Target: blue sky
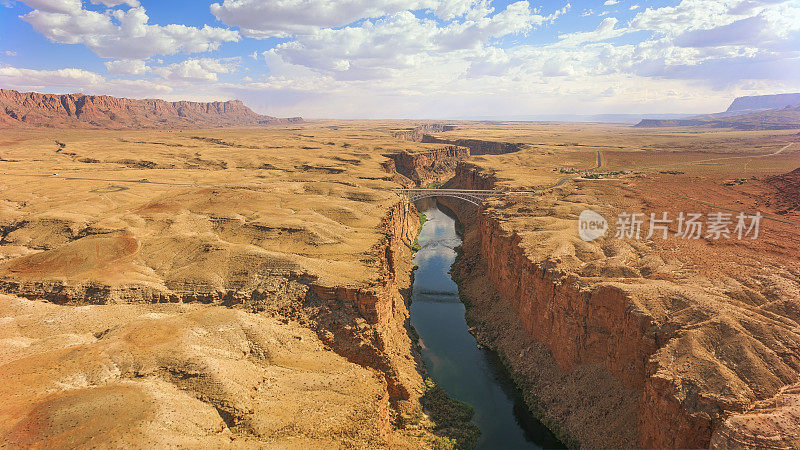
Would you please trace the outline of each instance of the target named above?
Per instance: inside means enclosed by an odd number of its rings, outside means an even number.
[[[800,90],[800,0],[687,0],[667,1],[633,0],[584,1],[394,0],[220,0],[205,2],[194,0],[0,0],[0,87],[54,93],[80,92],[142,98],[213,100],[240,98],[261,113],[289,116],[363,118],[431,118],[558,114],[713,112],[723,109],[735,96]]]

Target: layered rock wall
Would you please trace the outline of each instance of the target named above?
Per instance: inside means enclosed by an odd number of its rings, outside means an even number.
[[[512,310],[526,337],[501,336],[500,340],[532,338],[546,347],[560,369],[562,377],[579,367],[601,367],[624,387],[630,398],[624,399],[637,410],[638,421],[631,416],[628,426],[637,428],[633,438],[638,446],[649,448],[690,448],[707,447],[713,431],[710,417],[691,413],[677,398],[675,386],[667,379],[653,375],[658,369],[650,360],[663,344],[671,338],[673,331],[659,325],[645,312],[636,308],[626,289],[613,283],[599,283],[586,288],[578,277],[560,271],[556,262],[534,261],[521,245],[519,236],[504,230],[501,219],[481,211],[469,213],[461,210],[477,237],[470,243],[478,248],[467,249],[478,258],[485,274],[507,309]],[[448,186],[469,189],[492,189],[495,180],[469,164],[461,164]],[[578,439],[574,424],[554,423],[545,411],[544,422],[561,429],[563,439]],[[588,410],[589,421],[599,421],[607,405],[594,405],[590,402],[582,406]],[[631,445],[621,434],[605,441],[583,442],[583,445]],[[515,372],[514,363],[524,364],[524,358],[507,358]],[[544,385],[566,383],[565,379],[544,380]],[[459,204],[446,200],[458,212]],[[586,423],[587,427],[602,426],[598,423]]]
[[[439,138],[429,135],[424,135],[422,141],[424,143],[434,143],[455,145],[469,148],[471,155],[498,155],[517,152],[522,148],[521,144],[496,141],[490,141],[474,139],[458,139],[452,140]]]
[[[411,290],[411,248],[419,228],[419,216],[412,204],[403,201],[392,206],[382,223],[383,238],[374,250],[381,268],[382,277],[372,286],[344,286],[328,287],[311,283],[306,305],[320,338],[338,353],[359,365],[370,367],[383,374],[394,415],[399,418],[412,416],[420,410],[419,393],[423,391],[420,370],[422,363],[415,346],[408,335],[409,319],[407,300],[400,292]]]
[[[432,182],[442,181],[450,178],[458,162],[470,156],[469,148],[453,145],[446,145],[428,151],[404,152],[386,155],[394,161],[394,168],[399,173],[421,185],[425,185]]]
[[[146,99],[142,100],[79,94],[54,95],[31,92],[23,93],[12,90],[0,89],[0,126],[27,126],[65,128],[109,128],[113,129],[144,128],[251,126],[271,124],[285,124],[302,122],[301,118],[279,119],[274,117],[257,114],[238,100],[203,103],[183,101],[169,102],[158,99]]]
[[[391,132],[394,137],[398,139],[417,142],[423,142],[424,138],[427,133],[435,133],[451,131],[457,128],[452,125],[437,123],[433,123],[431,124],[423,124],[410,128],[398,130],[394,130]]]
[[[0,291],[31,299],[74,305],[120,303],[183,303],[198,302],[214,305],[234,306],[254,311],[265,310],[295,319],[310,326],[330,348],[354,363],[374,369],[384,376],[388,400],[394,408],[385,420],[394,420],[396,414],[418,409],[417,388],[423,383],[417,368],[417,355],[406,329],[409,313],[401,290],[410,288],[411,247],[419,227],[418,213],[408,201],[402,201],[390,206],[380,225],[381,238],[370,251],[379,276],[366,285],[329,285],[301,273],[282,276],[265,276],[258,289],[251,291],[230,288],[226,290],[194,284],[190,286],[172,286],[178,289],[142,284],[111,285],[95,282],[21,280],[7,276],[0,280]]]

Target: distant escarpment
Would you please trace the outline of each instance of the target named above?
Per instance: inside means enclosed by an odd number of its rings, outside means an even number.
[[[771,109],[780,109],[788,106],[800,104],[800,93],[793,93],[789,94],[764,95],[758,96],[745,96],[736,98],[725,112],[749,112],[766,110]]]
[[[725,112],[713,114],[689,117],[682,119],[644,119],[638,123],[636,127],[691,127],[730,128],[742,130],[765,130],[796,129],[800,128],[800,94],[780,94],[774,95],[740,97],[736,99]]]
[[[732,116],[728,116],[724,113],[722,118],[716,115],[702,116],[696,118],[659,120],[655,119],[645,119],[635,126],[640,127],[677,127],[682,126],[716,128],[730,128],[740,130],[767,130],[800,129],[800,105]]]
[[[0,127],[16,127],[23,126],[61,128],[106,128],[110,129],[173,128],[202,128],[286,124],[303,122],[300,117],[283,119],[257,114],[238,100],[204,103],[184,101],[170,102],[158,99],[146,99],[142,100],[104,96],[95,96],[80,94],[42,94],[33,92],[23,93],[12,90],[0,89]]]

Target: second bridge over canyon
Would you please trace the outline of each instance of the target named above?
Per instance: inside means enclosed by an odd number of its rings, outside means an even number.
[[[482,202],[491,197],[505,196],[510,195],[532,195],[538,193],[535,191],[513,191],[491,190],[444,189],[428,188],[430,189],[418,188],[407,188],[403,189],[393,189],[394,192],[403,195],[408,196],[411,201],[416,201],[427,198],[438,197],[448,197],[463,200],[476,206],[481,206]]]

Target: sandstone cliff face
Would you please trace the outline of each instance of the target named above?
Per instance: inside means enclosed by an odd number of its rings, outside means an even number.
[[[423,186],[433,182],[439,182],[448,180],[452,177],[456,167],[460,162],[470,156],[481,155],[499,155],[516,152],[522,148],[522,144],[474,139],[444,139],[433,136],[429,133],[441,133],[454,130],[455,126],[435,123],[421,125],[408,129],[391,131],[394,138],[402,140],[432,144],[437,144],[442,146],[426,152],[419,151],[413,152],[403,152],[385,155],[394,161],[394,170],[417,183]]]
[[[540,303],[524,299],[512,300],[501,292],[493,280],[507,277],[497,277],[496,268],[488,265],[482,253],[481,239],[487,228],[477,226],[481,214],[452,200],[442,199],[444,203],[456,211],[465,227],[463,250],[450,271],[459,283],[459,293],[467,305],[467,319],[478,343],[498,352],[523,395],[531,411],[569,448],[632,448],[637,446],[637,392],[624,386],[604,365],[603,361],[593,364],[588,361],[601,358],[589,358],[575,340],[591,345],[592,331],[585,328],[583,319],[569,313],[564,320],[556,317],[581,300],[570,302],[562,295],[552,299],[546,298]],[[543,342],[560,347],[561,343],[536,331],[531,332],[531,328],[537,326],[537,320],[549,324],[549,328],[561,334],[559,327],[579,333],[579,337],[567,336],[564,349],[556,348],[555,352]],[[501,259],[503,251],[509,260],[522,261],[515,247],[498,247],[492,252],[495,260]],[[537,275],[521,272],[507,286],[531,284]],[[506,237],[514,239],[506,232],[495,244],[502,244]],[[551,292],[559,289],[554,285],[548,288]],[[546,277],[541,283],[554,282]],[[571,363],[583,358],[583,363]],[[541,306],[540,312],[532,311]]]
[[[5,190],[0,205],[0,288],[31,307],[72,314],[121,310],[137,316],[163,311],[200,311],[181,323],[179,359],[137,353],[128,357],[121,384],[139,373],[158,384],[169,383],[171,392],[189,385],[203,401],[213,395],[213,406],[203,407],[202,428],[209,422],[223,433],[236,433],[255,446],[278,446],[293,439],[296,446],[378,448],[418,439],[397,429],[410,417],[420,424],[421,363],[405,327],[409,316],[402,292],[410,288],[411,247],[420,221],[413,207],[390,190],[395,187],[385,158],[311,125],[302,133],[280,129],[208,130],[180,134],[165,131],[3,130],[4,158],[27,162],[11,165],[5,177],[17,168],[16,192]],[[96,348],[106,349],[102,333],[111,326],[87,318],[89,332],[65,323],[58,333],[86,335],[89,345],[74,351],[85,361],[91,361]],[[279,334],[288,347],[251,335],[263,325],[304,331],[298,336]],[[53,387],[74,374],[48,362],[40,375],[49,381],[34,385]],[[0,426],[0,441],[9,434],[40,443],[49,427],[9,430]],[[175,426],[192,428],[181,431],[213,447],[190,423],[191,415],[174,416]],[[199,366],[195,363],[220,348],[229,353],[223,369],[213,362]],[[16,320],[0,323],[0,340],[21,335]],[[242,321],[204,327],[193,322],[223,315]],[[15,409],[0,408],[3,417],[29,413],[25,407],[39,400],[27,398]],[[287,347],[287,360],[296,349],[297,365],[274,359],[279,347]],[[53,176],[30,184],[31,166]],[[60,415],[70,402],[51,406],[47,416]],[[116,426],[97,414],[88,414],[102,428]],[[133,335],[159,319],[145,317],[143,325],[130,328]],[[57,175],[66,172],[87,174],[77,181]],[[246,336],[225,341],[229,324],[234,333]],[[315,149],[314,145],[336,139],[338,143]],[[149,414],[166,414],[162,408],[146,408]],[[354,375],[347,383],[338,383],[349,372]],[[208,338],[191,340],[195,331]],[[0,398],[15,396],[11,387]],[[138,362],[148,367],[136,373]],[[24,359],[25,348],[14,353]],[[116,350],[124,352],[124,338]],[[306,364],[307,355],[317,363]]]
[[[108,128],[115,129],[138,128],[190,128],[237,126],[252,126],[272,124],[285,124],[302,122],[301,118],[282,119],[256,114],[239,100],[205,103],[183,101],[171,102],[156,99],[138,100],[105,96],[89,96],[81,94],[68,94],[60,95],[32,93],[22,93],[11,90],[0,89],[0,126],[26,126],[64,128]]]
[[[173,285],[171,290],[144,284],[110,285],[95,281],[86,282],[22,280],[14,276],[42,264],[49,265],[70,252],[68,247],[55,255],[37,254],[32,261],[28,260],[7,266],[5,275],[0,281],[0,290],[30,299],[37,299],[62,304],[153,303],[200,303],[242,307],[258,310],[269,308],[274,311],[275,296],[283,297],[276,305],[284,313],[310,315],[322,340],[347,358],[385,374],[392,402],[410,400],[410,391],[422,383],[413,360],[408,358],[412,351],[412,346],[404,327],[408,318],[408,311],[399,289],[409,287],[411,248],[419,226],[418,217],[412,205],[405,200],[390,207],[380,227],[381,240],[372,250],[380,276],[370,284],[362,286],[333,285],[298,274],[264,281],[261,287],[248,292],[240,289],[218,289],[200,284],[181,286]],[[131,235],[112,233],[99,236],[95,245],[107,247],[127,241],[131,255],[139,250],[135,239]],[[298,309],[297,302],[304,302],[307,310]]]
[[[684,119],[643,119],[635,127],[674,127],[683,126],[717,128],[730,128],[740,130],[773,130],[796,129],[800,127],[800,105],[796,105],[741,114],[735,112],[715,114]]]
[[[426,134],[429,133],[437,133],[455,130],[456,126],[438,123],[433,123],[431,124],[424,124],[411,128],[399,130],[394,130],[391,132],[392,136],[398,139],[417,142],[423,142]]]
[[[390,401],[400,414],[411,413],[419,408],[418,397],[413,393],[421,388],[422,382],[418,369],[419,360],[407,332],[409,313],[406,300],[399,292],[411,286],[411,244],[418,233],[419,220],[413,205],[404,201],[393,206],[381,225],[383,237],[374,252],[381,267],[381,278],[372,286],[338,286],[332,287],[312,284],[306,301],[311,303],[310,314],[317,323],[316,328],[322,340],[343,356],[361,365],[376,369],[385,376]]]
[[[434,137],[426,133],[450,131],[454,127],[438,124],[432,124],[418,127],[408,130],[393,132],[393,136],[399,139],[441,145],[428,151],[403,152],[385,155],[394,161],[392,169],[412,180],[419,185],[425,185],[431,182],[450,180],[455,172],[456,166],[469,156],[484,155],[499,155],[516,152],[522,148],[522,144],[474,139],[459,139],[451,140]]]
[[[450,178],[459,161],[470,156],[469,148],[453,145],[449,145],[429,150],[431,151],[405,152],[385,155],[394,161],[394,170],[421,185],[425,185],[431,182],[442,181]]]
[[[780,108],[790,105],[795,105],[800,104],[800,93],[793,93],[789,94],[764,95],[756,96],[749,96],[739,97],[734,100],[726,111],[729,112],[762,110]]]
[[[646,315],[630,307],[629,299],[625,292],[612,285],[603,285],[591,290],[582,289],[578,279],[561,272],[554,264],[548,265],[546,261],[537,263],[528,258],[520,246],[518,236],[504,233],[496,218],[480,215],[478,225],[480,240],[480,252],[487,264],[489,277],[502,296],[511,302],[511,306],[519,315],[526,332],[551,349],[556,360],[563,369],[570,370],[576,365],[599,364],[611,371],[627,386],[640,389],[644,383],[647,360],[657,347],[652,323]]]
[[[57,282],[22,282],[7,278],[0,283],[1,290],[32,299],[74,305],[140,304],[167,303],[199,307],[202,302],[209,311],[230,310],[223,307],[259,311],[266,307],[269,313],[291,318],[312,329],[323,344],[348,361],[379,373],[385,391],[369,397],[375,408],[369,412],[370,425],[357,425],[372,429],[371,445],[393,446],[392,430],[401,417],[412,417],[420,412],[419,396],[423,385],[419,370],[422,364],[406,329],[409,313],[401,290],[410,288],[411,245],[419,227],[418,214],[409,202],[401,202],[391,206],[378,231],[382,237],[371,251],[379,268],[379,277],[370,285],[333,285],[300,277],[269,280],[263,288],[248,294],[238,290],[219,291],[199,285],[186,286],[186,289],[171,292],[145,285],[128,285],[112,286],[94,282],[83,283]],[[233,409],[231,421],[246,423],[249,428],[254,408],[227,405],[223,395],[217,402]],[[12,430],[10,436],[16,440],[20,431]]]
[[[424,135],[422,142],[429,143],[442,143],[470,148],[470,155],[499,155],[516,152],[521,149],[521,145],[514,143],[493,141],[489,141],[474,139],[459,139],[451,140],[438,138],[430,135]]]
[[[491,190],[495,189],[496,179],[491,175],[481,171],[477,167],[466,162],[463,162],[457,166],[454,176],[448,181],[447,186],[454,188],[485,190]]]

